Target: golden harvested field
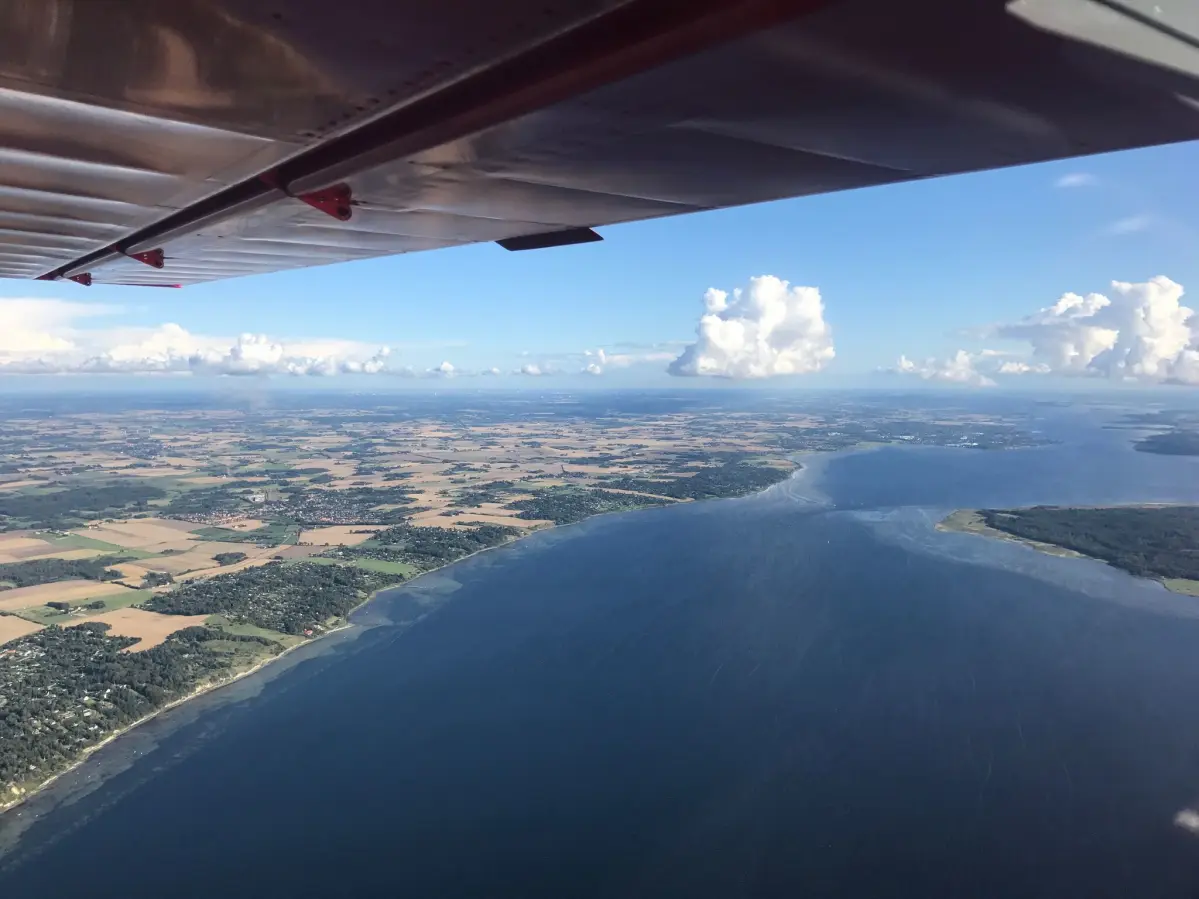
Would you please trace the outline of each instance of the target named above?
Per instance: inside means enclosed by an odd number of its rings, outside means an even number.
[[[139,519],[110,522],[103,524],[96,528],[88,528],[75,532],[82,535],[129,548],[162,550],[168,548],[186,549],[190,542],[186,534],[175,527],[166,526],[152,519]]]
[[[182,534],[187,534],[201,526],[193,522],[184,521],[168,518],[152,518],[154,524],[164,528],[168,528],[176,531]]]
[[[447,525],[453,522],[453,517],[449,516],[444,516],[440,513],[444,510],[444,503],[440,506],[429,510],[416,513],[408,518],[411,524],[443,524]]]
[[[285,559],[304,559],[324,552],[326,548],[323,544],[314,546],[284,546],[276,548],[274,554],[280,556]]]
[[[41,629],[41,625],[13,616],[5,615],[0,615],[0,645],[35,632]]]
[[[162,572],[177,576],[182,573],[200,568],[209,567],[214,564],[210,552],[193,550],[177,554],[143,560],[140,564],[150,570]]]
[[[0,491],[15,490],[25,487],[36,486],[44,486],[44,482],[35,480],[19,480],[0,483]]]
[[[417,505],[443,506],[448,504],[448,498],[443,496],[438,495],[436,491],[432,489],[423,489],[418,492],[413,494],[413,502]]]
[[[204,624],[208,616],[204,615],[192,616],[168,615],[130,607],[102,613],[97,615],[72,621],[64,626],[75,626],[88,622],[102,622],[110,625],[109,635],[126,636],[139,638],[140,642],[126,650],[134,652],[146,650],[162,643],[170,634],[183,629]]]
[[[123,579],[139,583],[149,571],[146,567],[133,563],[122,563],[111,567],[119,571]]]
[[[231,573],[266,564],[271,560],[271,555],[264,555],[253,558],[249,558],[243,561],[223,566],[216,565],[187,572],[176,577],[178,581],[183,582],[216,575]]]
[[[216,567],[214,556],[219,553],[232,552],[245,552],[250,559],[272,555],[271,551],[262,549],[252,545],[212,541],[191,541],[188,550],[178,554],[143,560],[138,564],[153,570],[166,572],[176,576],[183,573]]]
[[[14,611],[35,606],[39,606],[51,601],[76,602],[80,600],[93,599],[124,592],[129,588],[110,582],[101,582],[86,580],[72,580],[0,591],[0,611]]]
[[[54,550],[54,546],[46,541],[31,537],[15,536],[0,537],[0,562],[10,562],[22,560],[36,555],[49,553]]]
[[[221,526],[227,529],[241,531],[248,531],[255,530],[263,526],[265,522],[261,519],[243,518],[226,523]],[[192,525],[193,529],[197,526]]]
[[[299,542],[317,545],[338,545],[353,546],[370,539],[374,532],[381,529],[381,526],[359,525],[349,525],[347,526],[332,526],[303,530],[299,537]],[[355,531],[362,533],[351,533]]]
[[[103,550],[91,548],[83,548],[79,549],[66,549],[59,551],[46,553],[41,555],[29,556],[25,557],[20,561],[31,561],[45,559],[57,559],[66,561],[73,560],[79,560],[93,558],[105,554]]]
[[[176,538],[159,542],[145,543],[138,546],[128,547],[141,550],[148,553],[156,553],[173,552],[178,553],[187,551],[194,547],[196,540],[188,538],[180,533]],[[118,545],[126,546],[110,536],[111,532],[107,533],[95,532],[85,535],[109,542],[118,543]]]

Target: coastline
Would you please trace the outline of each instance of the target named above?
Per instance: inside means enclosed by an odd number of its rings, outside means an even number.
[[[232,684],[261,670],[303,646],[310,646],[319,640],[350,626],[348,621],[342,625],[328,630],[316,638],[299,642],[292,646],[284,646],[282,650],[255,663],[245,670],[216,681],[199,683],[186,694],[114,731],[93,746],[84,749],[77,759],[57,773],[12,800],[0,804],[0,818],[18,808],[82,765],[98,752],[130,731],[187,702]],[[360,609],[383,590],[392,590],[389,586],[376,591],[353,609]]]
[[[93,754],[143,724],[170,710],[198,697],[231,684],[262,669],[300,647],[309,645],[317,640],[309,640],[283,649],[278,653],[265,658],[248,668],[223,679],[199,684],[186,694],[132,722],[112,732],[97,743],[83,750],[79,758],[63,769],[36,786],[25,791],[17,798],[0,804],[0,817],[16,809],[51,786],[61,778],[82,766]],[[349,624],[328,630],[320,639],[344,628]]]
[[[972,534],[1026,546],[1044,554],[1063,558],[1084,559],[1097,562],[1122,570],[1104,559],[1054,544],[1018,536],[986,525],[977,509],[957,509],[935,524],[935,531]],[[1164,589],[1177,595],[1199,597],[1199,582],[1179,579],[1140,575],[1124,572],[1137,579],[1158,583]],[[1161,507],[1173,505],[1169,503],[1146,503],[1136,505],[1140,507]],[[1105,507],[1081,507],[1077,508],[1105,508]]]
[[[220,680],[197,685],[193,690],[121,728],[110,733],[97,743],[83,750],[80,756],[67,767],[12,799],[0,801],[0,819],[42,793],[63,777],[82,766],[95,753],[141,725],[191,700],[230,685],[263,669],[298,649],[315,644],[333,634],[353,627],[351,616],[370,603],[383,592],[409,585],[423,578],[481,554],[513,546],[531,536],[573,526],[605,516],[638,513],[663,506],[647,506],[642,508],[598,513],[573,522],[528,529],[504,543],[483,548],[447,562],[440,566],[422,572],[414,578],[380,587],[347,612],[342,623],[300,643],[285,647],[278,653],[261,660],[245,670]],[[741,499],[763,493],[806,470],[807,466],[797,462],[787,478],[747,494],[727,497],[710,497],[709,500]],[[698,500],[687,499],[675,501],[672,505],[690,504]]]
[[[59,779],[80,767],[97,751],[140,726],[171,710],[199,697],[233,684],[271,665],[294,651],[314,644],[327,637],[352,627],[349,616],[373,600],[378,594],[409,582],[401,582],[380,588],[372,593],[347,613],[344,622],[327,630],[318,636],[290,646],[283,646],[280,652],[266,657],[247,668],[224,678],[199,684],[186,694],[112,732],[96,744],[83,750],[81,756],[67,767],[8,803],[0,803],[0,818],[41,793]]]
[[[1024,545],[1043,553],[1065,558],[1088,559],[1095,561],[1105,561],[1058,545],[1018,536],[986,525],[976,509],[957,509],[935,524],[935,529],[942,532],[965,533]]]

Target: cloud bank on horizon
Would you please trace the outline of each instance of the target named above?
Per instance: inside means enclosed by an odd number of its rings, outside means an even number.
[[[391,349],[345,340],[330,339],[277,341],[264,335],[244,334],[232,339],[194,334],[171,322],[157,327],[80,328],[80,320],[117,314],[120,308],[57,300],[56,299],[0,299],[0,374],[127,374],[263,376],[267,375],[328,376],[343,374],[377,374],[387,369]]]
[[[959,350],[952,356],[943,360],[932,358],[917,362],[901,354],[893,371],[898,374],[915,375],[925,380],[942,383],[976,386],[994,386],[996,382],[975,368],[975,356],[964,350]]]
[[[824,307],[819,288],[796,286],[771,274],[750,278],[748,286],[731,293],[711,287],[704,295],[705,310],[696,328],[696,339],[667,367],[670,374],[682,376],[706,376],[733,379],[754,379],[818,372],[834,359],[835,353],[831,328],[824,319]]]
[[[997,383],[997,377],[1033,374],[1094,377],[1134,383],[1199,385],[1199,320],[1192,309],[1182,304],[1183,287],[1165,276],[1157,276],[1143,283],[1112,281],[1111,296],[1097,293],[1086,294],[1064,293],[1056,302],[1012,323],[992,325],[984,329],[983,337],[1023,342],[1028,350],[1020,354],[986,350],[975,353],[960,350],[948,359],[929,359],[917,363],[902,355],[892,371],[933,381],[988,386]]]
[[[173,322],[153,327],[106,326],[124,309],[55,299],[0,298],[0,374],[87,374],[327,377],[339,375],[386,375],[413,378],[596,376],[637,366],[678,376],[749,380],[810,374],[826,369],[835,359],[835,346],[819,287],[799,286],[771,275],[761,275],[729,293],[712,287],[704,294],[704,308],[691,343],[616,344],[572,353],[520,354],[531,358],[515,367],[460,368],[447,360],[427,368],[401,364],[390,347],[343,339],[280,339],[258,334],[223,337],[193,333]],[[1015,321],[990,325],[975,332],[980,339],[1006,343],[1011,349],[958,350],[947,358],[901,356],[889,372],[939,384],[985,387],[1026,375],[1104,378],[1127,383],[1199,385],[1199,317],[1183,301],[1183,286],[1159,275],[1141,283],[1114,281],[1108,294],[1063,294],[1058,300]]]
[[[676,352],[664,350],[653,347],[643,347],[635,350],[627,350],[615,352],[601,348],[583,351],[584,366],[579,370],[581,374],[600,375],[612,369],[626,369],[633,366],[668,362],[676,358]]]
[[[233,338],[193,333],[175,322],[152,327],[112,326],[112,320],[126,311],[122,307],[42,298],[0,298],[0,375],[57,375],[86,374],[186,376],[330,377],[340,375],[374,375],[425,379],[494,378],[504,376],[536,378],[574,374],[581,360],[581,373],[598,376],[609,370],[669,362],[677,354],[659,345],[629,345],[570,353],[545,353],[512,369],[492,365],[476,369],[459,367],[447,359],[428,367],[402,364],[393,348],[353,340],[329,338],[295,339],[248,333]]]

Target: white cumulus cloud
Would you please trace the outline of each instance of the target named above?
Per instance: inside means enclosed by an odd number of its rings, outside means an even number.
[[[675,359],[676,352],[652,349],[636,351],[612,352],[602,348],[594,350],[585,350],[583,354],[585,363],[581,370],[583,374],[599,375],[609,368],[627,368],[631,366],[650,363],[668,362]]]
[[[386,371],[390,350],[344,339],[281,340],[258,334],[244,334],[235,338],[194,334],[174,322],[155,327],[81,327],[84,320],[121,313],[120,307],[76,303],[54,299],[0,299],[0,374],[149,374],[325,376],[339,374],[378,374]]]
[[[1035,364],[1019,360],[1008,360],[1001,362],[997,369],[997,374],[1026,374],[1030,373],[1043,374],[1049,374],[1051,371],[1048,366],[1043,363],[1039,363]]]
[[[915,375],[925,380],[943,383],[976,386],[994,386],[995,381],[975,368],[977,360],[994,357],[970,353],[959,349],[953,356],[945,359],[928,358],[922,361],[915,361],[901,355],[893,371],[897,373]]]
[[[341,371],[348,374],[376,374],[382,372],[387,366],[387,360],[391,353],[391,349],[385,346],[368,359],[361,361],[350,359],[341,362]]]
[[[773,275],[751,278],[747,287],[735,289],[732,294],[712,287],[704,296],[705,310],[696,329],[697,339],[670,363],[668,370],[673,375],[722,377],[736,379],[762,378],[816,372],[826,366],[835,356],[831,330],[824,318],[824,306],[817,287],[793,286]]]
[[[540,365],[533,363],[527,363],[520,366],[520,368],[514,371],[514,374],[537,377],[547,373]]]
[[[293,355],[283,343],[274,341],[265,335],[243,334],[230,346],[221,350],[200,351],[190,356],[187,361],[190,368],[197,373],[239,376],[282,374],[297,376],[324,376],[336,374],[338,370],[337,361],[332,357]]]
[[[35,359],[43,355],[71,352],[76,349],[76,321],[84,318],[110,315],[121,311],[119,307],[86,304],[55,299],[31,298],[0,298],[0,361],[5,362],[20,359]]]
[[[1021,342],[1027,348],[1021,354],[971,353],[960,351],[949,360],[915,363],[903,356],[895,371],[935,380],[980,384],[997,376],[1030,374],[1101,377],[1129,382],[1199,384],[1199,320],[1192,309],[1182,303],[1184,287],[1163,275],[1144,282],[1112,282],[1110,295],[1065,293],[1057,301],[1017,321],[988,327],[985,332],[989,337]]]
[[[1112,282],[1111,297],[1095,293],[1084,296],[1068,293],[1053,304],[1016,323],[994,327],[994,336],[1027,341],[1033,350],[1029,362],[1053,373],[1097,375],[1120,379],[1198,383],[1194,370],[1194,354],[1199,351],[1193,310],[1182,304],[1183,286],[1160,275],[1144,283]]]

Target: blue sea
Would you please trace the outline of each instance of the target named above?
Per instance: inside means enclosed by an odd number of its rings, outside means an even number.
[[[354,626],[234,685],[173,710],[106,747],[52,789],[0,820],[0,897],[378,896],[497,897],[1189,897],[1199,896],[1199,838],[1173,824],[1176,813],[1199,802],[1199,602],[1091,561],[1050,557],[1015,544],[934,530],[935,521],[957,506],[1199,500],[1199,459],[1133,453],[1129,434],[1077,415],[1055,423],[1056,446],[999,452],[897,447],[812,458],[796,478],[757,496],[602,517],[473,558],[381,597],[358,613]]]

